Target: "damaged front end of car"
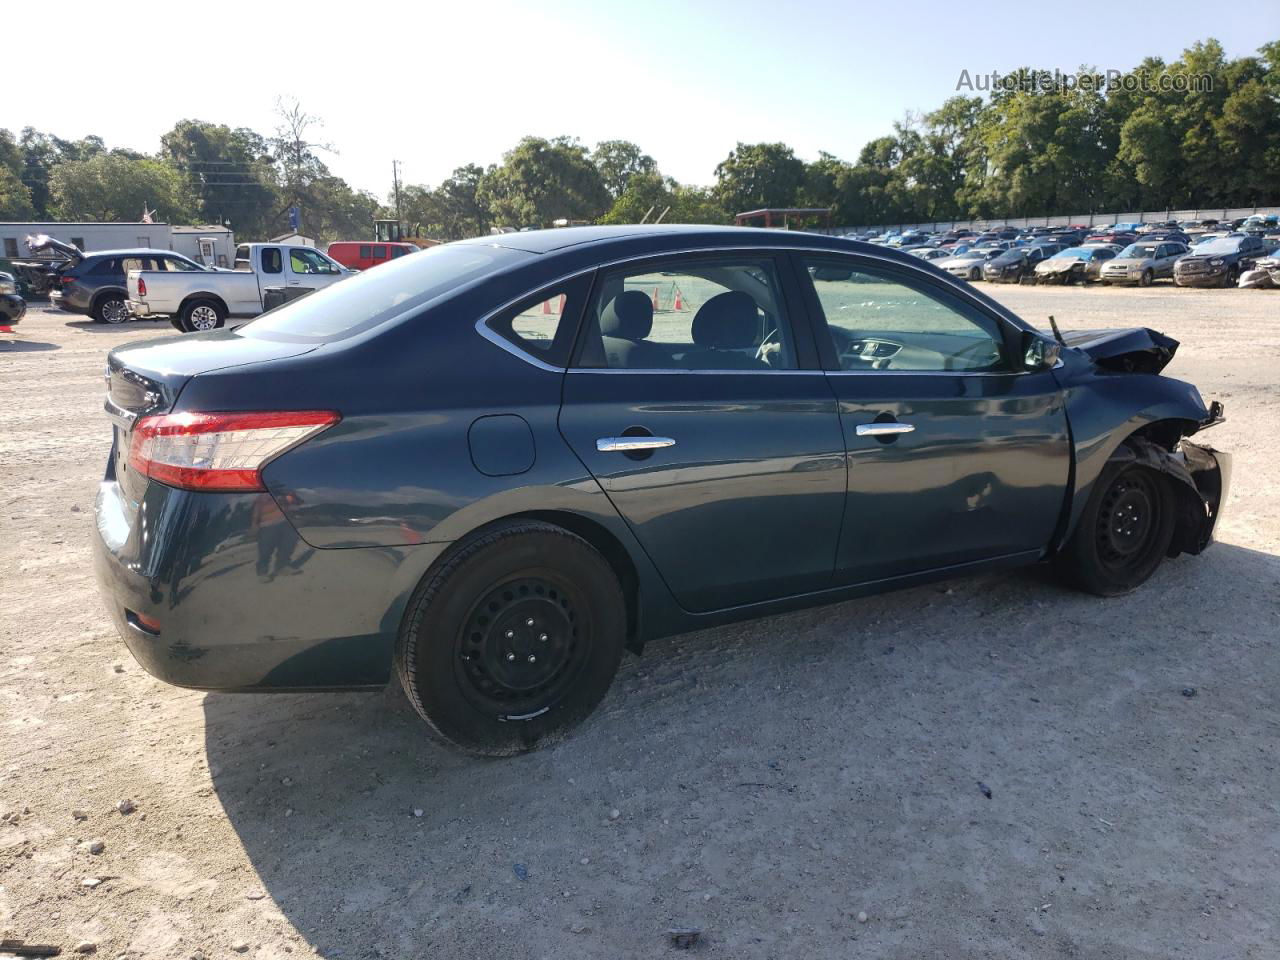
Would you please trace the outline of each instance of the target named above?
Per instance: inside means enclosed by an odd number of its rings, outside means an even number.
[[[1231,455],[1204,444],[1192,443],[1188,438],[1225,421],[1223,404],[1215,400],[1206,407],[1194,387],[1159,375],[1176,355],[1179,341],[1148,328],[1126,329],[1059,333],[1062,346],[1085,355],[1089,359],[1090,377],[1103,376],[1116,387],[1115,400],[1124,384],[1123,394],[1142,406],[1158,399],[1165,402],[1147,410],[1135,411],[1145,423],[1127,432],[1120,424],[1112,436],[1120,440],[1106,462],[1135,462],[1169,476],[1176,506],[1176,528],[1167,555],[1200,554],[1211,542],[1230,485]],[[1139,375],[1140,380],[1110,379],[1113,374]],[[1171,405],[1168,391],[1185,390]]]

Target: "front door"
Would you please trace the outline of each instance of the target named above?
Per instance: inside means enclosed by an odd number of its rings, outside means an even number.
[[[848,458],[849,488],[835,575],[840,583],[860,583],[967,563],[1042,551],[1048,545],[1061,514],[1070,470],[1070,447],[1062,394],[1051,371],[1025,371],[1015,353],[1013,326],[978,303],[915,270],[902,270],[872,259],[821,255],[798,255],[798,270],[812,311],[817,314],[818,341],[839,406]]]
[[[310,247],[289,247],[287,253],[287,286],[311,289],[320,289],[342,278],[343,273],[326,257]]]
[[[767,255],[710,258],[705,255],[669,259],[599,274],[588,310],[576,362],[565,379],[560,425],[563,435],[619,511],[683,608],[703,612],[820,589],[830,584],[845,494],[843,443],[835,401],[807,332],[793,325],[782,264]]]

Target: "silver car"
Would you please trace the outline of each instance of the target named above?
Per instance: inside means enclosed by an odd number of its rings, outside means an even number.
[[[935,266],[955,276],[972,282],[982,279],[982,267],[986,261],[1004,252],[1001,248],[984,248],[971,249],[959,255],[933,261]]]
[[[1113,259],[1102,264],[1099,279],[1105,283],[1135,283],[1141,286],[1148,286],[1156,279],[1173,277],[1174,263],[1189,252],[1185,244],[1174,241],[1139,241],[1128,245]]]

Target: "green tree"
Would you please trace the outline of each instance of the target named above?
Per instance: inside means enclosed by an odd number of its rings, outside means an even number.
[[[792,148],[782,143],[747,144],[739,141],[736,147],[716,168],[716,195],[721,206],[733,213],[768,207],[787,207],[794,206],[805,176],[805,164],[796,157]]]
[[[267,140],[252,130],[194,120],[182,120],[161,137],[161,153],[183,176],[188,191],[197,201],[196,215],[202,223],[226,223],[245,237],[265,237],[275,224],[281,202],[276,183],[276,170]]]
[[[8,129],[0,129],[0,220],[24,220],[33,217],[35,212],[30,190],[22,181],[24,166],[24,157],[13,134]]]
[[[523,138],[517,146],[503,156],[503,164],[486,173],[477,192],[477,200],[487,207],[494,222],[501,225],[518,226],[550,226],[557,219],[593,221],[605,213],[610,206],[609,195],[598,169],[591,163],[586,148],[578,141],[564,136],[549,140],[532,136]]]
[[[598,143],[590,158],[598,170],[609,196],[616,200],[625,192],[632,177],[641,174],[653,174],[657,172],[657,165],[653,158],[642,151],[640,147],[630,141],[620,140],[611,140]]]
[[[155,210],[157,221],[175,223],[190,222],[195,203],[186,191],[183,178],[173,167],[157,159],[110,152],[96,154],[82,160],[70,160],[59,163],[52,171],[49,187],[58,217],[70,220],[137,221],[145,208]]]

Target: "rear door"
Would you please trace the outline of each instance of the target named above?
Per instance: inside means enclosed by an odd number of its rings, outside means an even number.
[[[838,400],[848,464],[848,494],[836,566],[838,582],[858,583],[1043,550],[1049,543],[1063,506],[1070,465],[1070,451],[1063,398],[1051,371],[1024,372],[1014,353],[1017,340],[1008,324],[977,303],[923,273],[860,257],[798,254],[797,269],[814,316],[819,349]]]
[[[602,486],[684,609],[702,612],[821,589],[830,583],[845,493],[843,444],[834,397],[818,364],[811,334],[797,318],[796,293],[785,259],[756,253],[730,256],[689,255],[662,258],[600,272],[589,304],[575,363],[565,378],[559,428],[573,450]]]

